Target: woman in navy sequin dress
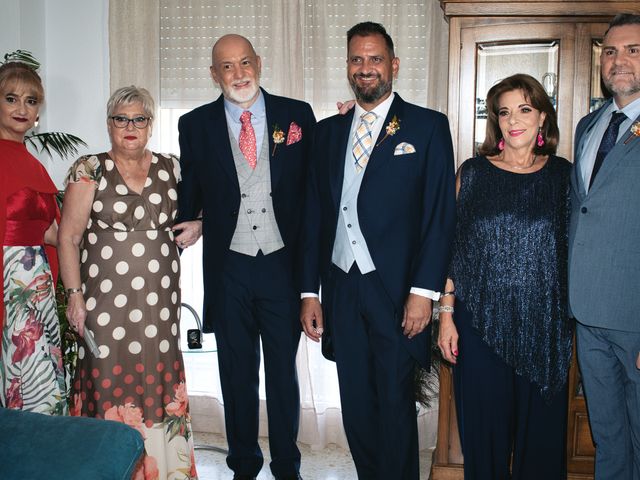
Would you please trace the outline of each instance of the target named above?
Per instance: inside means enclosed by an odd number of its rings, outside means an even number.
[[[458,171],[457,227],[450,273],[441,302],[439,346],[445,359],[454,364],[454,385],[466,480],[538,479],[553,480],[566,478],[565,444],[567,405],[567,381],[571,352],[572,330],[567,311],[568,198],[570,162],[554,155],[559,137],[555,111],[542,86],[531,76],[519,74],[505,79],[490,89],[487,99],[488,116],[486,137],[478,156],[466,161]]]

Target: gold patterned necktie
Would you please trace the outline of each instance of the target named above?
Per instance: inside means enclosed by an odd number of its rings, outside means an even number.
[[[356,173],[360,173],[366,165],[369,159],[373,147],[372,130],[373,123],[375,122],[378,117],[374,112],[367,112],[360,116],[360,122],[353,139],[353,144],[352,148]]]

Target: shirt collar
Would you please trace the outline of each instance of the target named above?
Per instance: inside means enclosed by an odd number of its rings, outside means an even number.
[[[640,116],[640,98],[638,98],[621,109],[619,109],[615,101],[613,99],[611,112],[616,111],[620,111],[624,113],[629,119],[634,120]]]
[[[393,91],[390,96],[378,105],[371,111],[377,115],[377,119],[381,119],[384,121],[390,109],[392,103],[395,97],[395,93]],[[354,114],[355,118],[359,119],[359,118],[368,111],[363,108],[356,102]]]
[[[240,115],[246,110],[251,111],[252,116],[261,118],[266,116],[266,110],[264,96],[260,89],[258,96],[253,104],[247,109],[243,109],[238,105],[224,98],[224,107],[227,114],[234,122],[240,124]]]

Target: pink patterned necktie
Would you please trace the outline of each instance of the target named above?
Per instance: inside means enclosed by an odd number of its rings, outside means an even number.
[[[249,165],[253,169],[255,169],[257,164],[257,152],[256,139],[254,129],[251,123],[251,111],[245,111],[240,115],[241,129],[239,137],[239,147],[246,159]]]

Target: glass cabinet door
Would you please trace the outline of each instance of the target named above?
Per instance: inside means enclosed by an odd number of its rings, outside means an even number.
[[[557,108],[557,96],[559,65],[559,42],[555,40],[541,42],[533,42],[477,43],[476,48],[476,95],[475,102],[474,149],[483,143],[485,136],[487,114],[485,100],[489,89],[504,78],[517,73],[527,73],[542,83],[553,105]]]
[[[600,74],[600,56],[602,49],[602,38],[593,38],[591,46],[591,55],[592,59],[591,64],[591,83],[590,94],[589,111],[591,112],[601,107],[611,96],[610,92],[607,91],[602,82]]]
[[[518,23],[479,25],[461,29],[460,81],[458,98],[458,124],[456,152],[458,165],[476,154],[477,146],[484,141],[486,126],[486,94],[491,87],[502,79],[516,73],[529,74],[542,83],[558,112],[558,122],[561,134],[558,154],[570,159],[572,141],[573,89],[575,49],[574,45],[575,25],[551,23],[534,24],[526,23],[524,18]]]

